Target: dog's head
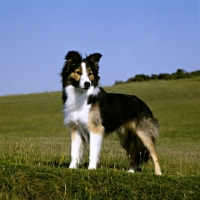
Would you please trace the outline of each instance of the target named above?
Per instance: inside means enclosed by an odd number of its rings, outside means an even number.
[[[62,75],[62,83],[63,89],[67,86],[71,85],[83,91],[88,89],[92,86],[96,87],[99,83],[100,78],[98,75],[99,68],[98,63],[100,59],[103,56],[99,53],[95,53],[90,55],[83,59],[81,55],[81,54],[75,51],[69,51],[65,57],[66,61],[62,70],[61,77]]]

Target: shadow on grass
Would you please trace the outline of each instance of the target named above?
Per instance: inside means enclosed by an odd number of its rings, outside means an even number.
[[[44,162],[43,163],[39,162],[35,163],[38,165],[41,165],[50,167],[55,168],[69,168],[70,162],[64,162],[60,163],[59,161],[55,160],[54,161]],[[123,167],[119,164],[111,164],[99,163],[97,169],[107,169],[123,171],[128,171],[129,169],[130,168],[124,167]],[[85,162],[81,164],[78,168],[79,169],[86,169],[87,171],[89,164],[88,162]],[[136,172],[144,172],[143,169],[137,169]]]

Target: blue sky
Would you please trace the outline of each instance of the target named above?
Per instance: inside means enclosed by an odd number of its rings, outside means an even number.
[[[126,80],[129,78],[142,73],[149,75],[154,74],[175,72],[179,67],[189,72],[200,69],[200,0],[120,0],[116,1],[110,0],[103,0],[99,1],[95,0],[72,0],[0,0],[0,95],[21,94],[40,92],[61,91],[60,74],[64,61],[64,57],[67,52],[71,50],[78,50],[82,55],[98,52],[103,55],[100,62],[101,86],[112,85],[117,80]]]

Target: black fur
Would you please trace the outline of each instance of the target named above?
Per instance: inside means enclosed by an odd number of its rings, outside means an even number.
[[[143,101],[137,97],[133,95],[129,95],[112,93],[108,93],[102,88],[100,88],[100,92],[98,95],[94,96],[91,95],[88,99],[88,104],[98,102],[102,121],[102,124],[105,129],[105,133],[115,132],[122,124],[126,124],[128,122],[134,121],[138,126],[140,122],[144,118],[150,118],[154,119],[151,111],[147,105]],[[131,155],[130,166],[134,166],[137,170],[141,170],[140,165],[142,163],[147,162],[150,156],[149,152],[143,144],[141,140],[137,135],[133,134],[132,130],[127,131],[126,145],[122,147],[127,151],[127,155]],[[153,143],[155,138],[152,137]]]
[[[141,100],[137,97],[133,95],[118,94],[112,93],[108,93],[102,88],[100,88],[100,92],[98,96],[90,96],[88,101],[89,105],[91,103],[95,103],[95,101],[98,101],[101,115],[102,120],[104,121],[102,123],[105,128],[105,132],[109,133],[115,131],[118,127],[120,125],[133,120],[140,121],[142,118],[147,117],[152,117],[153,119],[153,115],[151,111],[147,105]]]

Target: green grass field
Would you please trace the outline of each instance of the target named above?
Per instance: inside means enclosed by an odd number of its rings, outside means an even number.
[[[101,160],[97,170],[87,170],[88,160],[88,151],[82,167],[76,170],[72,170],[68,169],[70,161],[70,135],[63,123],[61,92],[10,96],[0,97],[0,199],[80,199],[163,199],[200,199],[200,83],[200,77],[187,79],[166,81],[139,82],[123,84],[104,88],[109,92],[133,94],[144,100],[151,109],[160,123],[160,137],[156,144],[161,167],[163,175],[159,176],[154,175],[154,168],[152,162],[145,164],[142,172],[138,172],[133,174],[125,172],[128,168],[128,162],[124,151],[120,146],[118,139],[115,133],[105,138],[101,155]]]

